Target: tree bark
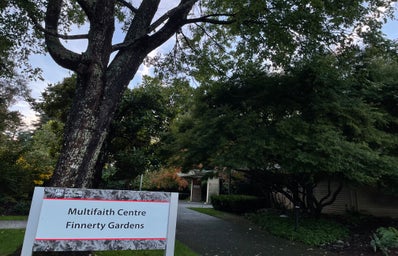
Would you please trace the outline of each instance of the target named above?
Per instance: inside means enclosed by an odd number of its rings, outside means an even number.
[[[57,36],[58,32],[58,25],[61,13],[62,0],[49,0],[45,20],[46,28],[45,41],[48,50],[53,59],[61,66],[77,73],[76,93],[65,129],[64,140],[59,159],[49,186],[77,188],[89,188],[93,186],[94,178],[99,176],[98,172],[101,159],[101,151],[108,133],[109,128],[119,103],[125,90],[137,71],[147,54],[165,42],[185,24],[187,15],[197,0],[181,0],[179,5],[160,18],[162,22],[156,21],[151,25],[153,19],[157,11],[160,0],[143,0],[138,8],[133,10],[134,14],[123,43],[116,46],[112,45],[112,40],[114,31],[115,9],[116,0],[77,0],[90,23],[87,50],[81,54],[74,53],[64,47]],[[90,255],[90,252],[38,252],[33,255]],[[155,27],[153,24],[163,24],[159,30],[154,32]],[[111,61],[111,54],[116,50],[119,51]]]
[[[156,33],[150,34],[151,23],[158,8],[160,0],[144,0],[136,11],[123,43],[117,47],[118,52],[110,63],[111,54],[115,47],[111,45],[114,29],[115,0],[78,1],[88,18],[90,25],[87,50],[82,54],[77,54],[65,49],[56,36],[61,10],[62,0],[53,0],[48,3],[46,18],[46,29],[52,33],[45,36],[46,44],[51,55],[58,64],[77,73],[77,84],[75,98],[67,121],[61,154],[49,186],[89,188],[93,186],[93,181],[98,164],[98,160],[112,120],[123,93],[134,76],[147,54],[162,44],[180,29],[186,22],[186,18],[193,5],[198,0],[182,0],[180,4],[172,10],[165,24]]]

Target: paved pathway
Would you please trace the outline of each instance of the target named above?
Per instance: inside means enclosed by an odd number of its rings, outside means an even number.
[[[0,221],[0,229],[24,229],[26,227],[27,221],[23,220],[17,220],[11,221],[11,220],[9,221]]]
[[[287,241],[270,235],[265,232],[259,230],[249,222],[241,218],[232,217],[227,219],[222,219],[210,216],[188,209],[188,207],[208,207],[205,205],[180,202],[177,220],[177,231],[176,233],[177,239],[201,255],[216,256],[288,256],[302,255],[304,256],[323,255],[333,255],[332,253]]]
[[[203,256],[286,256],[309,256],[332,255],[332,253],[287,241],[283,239],[277,238],[257,229],[254,225],[240,217],[229,217],[221,219],[203,214],[197,212],[189,209],[189,207],[212,207],[204,204],[190,203],[180,201],[178,211],[176,238],[193,250]],[[19,228],[25,228],[27,221],[0,221],[0,229]]]

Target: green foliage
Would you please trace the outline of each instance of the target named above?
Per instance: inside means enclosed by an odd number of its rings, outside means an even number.
[[[371,245],[376,253],[378,249],[382,251],[384,255],[388,256],[389,254],[389,249],[396,248],[398,248],[398,231],[396,228],[392,227],[384,228],[386,227],[381,227],[376,230],[376,233],[373,233],[371,243]]]
[[[113,122],[108,138],[107,147],[104,147],[104,154],[109,158],[105,160],[102,185],[108,187],[129,187],[132,180],[138,175],[146,171],[159,168],[162,156],[158,151],[160,139],[169,130],[169,124],[172,119],[186,111],[192,89],[186,81],[176,80],[171,84],[166,86],[159,80],[155,78],[145,77],[141,86],[125,92],[124,96]],[[62,140],[63,130],[63,125],[66,121],[68,113],[74,98],[76,79],[74,75],[54,85],[50,85],[43,94],[44,101],[35,105],[36,109],[42,113],[41,119],[43,123],[50,119],[40,130],[45,129],[48,135],[47,137],[52,144],[48,145],[52,156],[58,156]],[[40,136],[37,131],[35,137]],[[43,142],[43,146],[48,144]]]
[[[295,231],[295,220],[290,217],[281,217],[274,213],[269,212],[265,213],[256,213],[248,215],[249,219],[270,233],[277,236],[294,241],[299,241],[309,245],[318,246],[346,238],[348,235],[348,229],[337,223],[324,219],[300,218],[297,229]]]
[[[145,77],[142,85],[132,90],[127,90],[124,95],[123,99],[112,124],[110,133],[108,138],[109,142],[107,150],[110,156],[110,161],[114,161],[116,171],[110,179],[119,180],[126,180],[131,181],[138,175],[148,171],[159,170],[162,164],[167,161],[167,153],[161,150],[161,146],[170,128],[169,126],[171,121],[185,112],[193,89],[189,85],[185,80],[176,80],[172,83],[168,85],[163,84],[160,80],[155,78]]]
[[[54,127],[58,127],[51,120],[40,128],[33,132],[19,132],[17,137],[13,137],[4,135],[0,135],[0,167],[1,171],[0,176],[0,213],[26,214],[29,210],[31,193],[35,185],[42,185],[44,181],[49,179],[54,168],[57,156],[57,149],[60,143],[60,137],[54,131]]]
[[[372,28],[365,32],[355,31],[362,37],[374,44],[381,40],[380,26],[384,19],[370,19],[369,17],[383,17],[393,8],[386,1],[341,1],[337,2],[280,0],[276,1],[263,1],[259,0],[245,1],[234,0],[230,1],[201,1],[201,15],[217,18],[216,14],[220,14],[220,19],[229,24],[221,27],[218,22],[198,24],[191,27],[191,33],[179,36],[179,49],[186,48],[184,53],[172,52],[162,67],[176,76],[180,75],[182,70],[191,75],[200,82],[205,84],[209,81],[224,81],[233,74],[247,74],[255,70],[267,70],[269,66],[288,66],[294,61],[304,58],[309,58],[315,53],[330,51],[330,47],[337,45],[348,47],[353,41],[351,35],[352,31],[366,24]],[[385,6],[387,11],[383,14],[378,7]]]
[[[29,200],[29,195],[34,186],[32,172],[24,170],[17,165],[17,162],[20,157],[29,147],[24,144],[25,142],[21,135],[18,139],[7,138],[0,135],[1,140],[0,149],[0,171],[1,169],[0,178],[0,211],[2,214],[7,213],[21,213],[25,214],[28,212],[21,212],[22,208],[27,208],[22,205],[26,205]]]
[[[22,79],[19,75],[14,72],[12,74],[13,80],[11,81],[1,77],[4,71],[1,68],[2,63],[0,58],[0,132],[4,133],[5,132],[11,134],[15,133],[22,126],[20,113],[16,111],[10,111],[9,108],[18,99],[29,99],[30,90],[28,89],[26,81]]]
[[[41,119],[43,119],[42,122],[46,122],[46,119],[50,119],[58,121],[65,124],[67,120],[67,116],[72,104],[73,99],[75,94],[76,84],[76,75],[72,75],[71,77],[65,78],[64,77],[63,81],[56,84],[50,84],[45,90],[42,94],[43,101],[35,104],[35,108],[38,112],[42,114]]]
[[[176,158],[186,170],[199,163],[203,164],[206,168],[218,168],[225,167],[256,174],[264,173],[261,180],[264,191],[281,191],[288,187],[291,203],[298,204],[298,196],[292,193],[299,190],[304,192],[302,208],[317,216],[324,206],[334,202],[334,190],[321,202],[314,197],[313,191],[319,181],[333,178],[349,180],[357,184],[377,186],[381,184],[393,188],[398,176],[396,169],[398,162],[397,153],[397,142],[396,115],[390,110],[386,112],[384,101],[395,103],[388,95],[396,88],[382,81],[368,85],[368,81],[363,80],[364,76],[360,74],[363,70],[340,56],[321,54],[309,60],[304,60],[282,73],[267,73],[253,70],[247,74],[238,74],[226,82],[220,81],[204,84],[196,90],[194,106],[191,113],[178,121],[173,142],[177,145]],[[395,73],[386,73],[384,77],[385,81],[394,81]],[[361,63],[361,59],[349,60],[356,63]],[[372,96],[381,90],[383,95]]]
[[[217,210],[229,212],[241,214],[246,213],[252,212],[262,208],[266,207],[268,202],[263,198],[253,196],[243,195],[212,195],[211,198],[211,202],[215,210]]]
[[[32,138],[28,146],[28,150],[21,154],[16,162],[17,166],[27,172],[31,173],[33,180],[36,185],[43,185],[45,181],[48,181],[52,175],[57,160],[62,139],[62,134],[63,126],[58,122],[50,120],[34,131]]]

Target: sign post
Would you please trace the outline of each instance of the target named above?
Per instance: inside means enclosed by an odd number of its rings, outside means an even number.
[[[36,187],[34,193],[22,250],[22,255],[31,255],[32,251],[93,251],[116,250],[136,250],[159,249],[165,250],[165,255],[169,256],[174,255],[175,234],[178,200],[178,193],[111,190],[78,189],[66,188],[50,188]]]

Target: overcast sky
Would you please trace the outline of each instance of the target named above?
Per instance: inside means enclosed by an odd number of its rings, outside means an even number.
[[[43,72],[44,81],[34,81],[29,83],[29,87],[31,88],[32,96],[37,99],[40,99],[42,93],[48,84],[54,84],[60,82],[65,78],[71,75],[71,71],[62,68],[52,60],[50,56],[46,55],[32,55],[29,61],[36,67],[40,67]],[[19,100],[11,109],[20,111],[24,117],[24,121],[28,126],[38,118],[30,107],[28,103]],[[389,21],[383,28],[384,33],[391,39],[398,39],[398,21]],[[150,74],[150,69],[142,64],[134,78],[130,84],[130,88],[139,84],[143,75]],[[72,41],[65,43],[68,48],[77,52],[81,52],[85,50],[87,44],[83,41]],[[159,10],[158,16],[161,15],[175,5],[177,1],[175,0],[163,0]],[[159,48],[149,54],[154,56],[158,51],[163,52],[168,52],[173,46],[173,38]],[[122,42],[122,33],[115,33],[114,42]],[[77,33],[81,33],[88,29],[82,28]]]

